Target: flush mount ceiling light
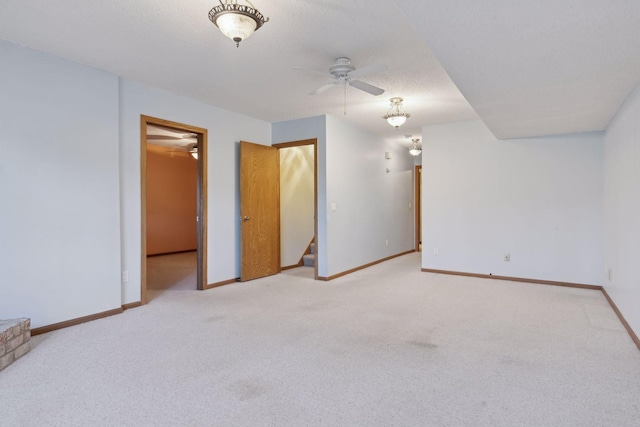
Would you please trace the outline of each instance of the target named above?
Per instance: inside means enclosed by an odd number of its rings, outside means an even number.
[[[390,98],[391,107],[386,115],[381,118],[385,119],[392,126],[398,129],[398,127],[405,123],[406,119],[410,117],[410,114],[406,113],[400,111],[400,107],[402,106],[403,98],[399,97]]]
[[[419,138],[414,138],[413,137],[411,146],[409,148],[409,153],[414,156],[419,156],[417,155],[421,154],[420,140]]]
[[[248,38],[265,23],[270,19],[266,18],[247,0],[248,5],[238,4],[238,0],[219,0],[221,6],[216,6],[211,9],[209,13],[209,18],[221,31],[226,36],[234,41],[238,48],[240,42]]]

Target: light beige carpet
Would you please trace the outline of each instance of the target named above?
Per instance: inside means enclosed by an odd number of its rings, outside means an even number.
[[[421,273],[419,254],[410,254],[329,282],[317,282],[293,272],[204,291],[166,289],[147,305],[118,315],[34,338],[34,349],[0,374],[0,424],[10,426],[77,426],[100,425],[163,426],[317,426],[640,426],[640,353],[598,291]]]

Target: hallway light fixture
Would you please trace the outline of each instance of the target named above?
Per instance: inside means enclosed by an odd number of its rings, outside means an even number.
[[[409,153],[414,156],[418,156],[422,152],[421,148],[420,143],[419,145],[420,139],[418,138],[414,138],[413,137],[411,146],[409,148]]]
[[[386,115],[381,118],[385,119],[392,126],[396,127],[396,131],[411,115],[400,111],[400,107],[402,106],[403,98],[399,97],[390,98],[391,107]]]
[[[246,0],[247,5],[239,4],[237,0],[219,0],[221,6],[216,6],[211,9],[209,13],[209,18],[220,30],[223,34],[234,41],[238,48],[240,42],[248,38],[265,23],[269,21],[269,18],[265,18],[253,5],[250,1]]]

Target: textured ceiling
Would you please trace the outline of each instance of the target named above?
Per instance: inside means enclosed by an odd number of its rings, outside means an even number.
[[[636,0],[539,2],[506,0],[485,2],[445,0],[379,0],[253,0],[254,5],[271,20],[238,48],[209,21],[206,13],[219,2],[215,0],[166,1],[138,0],[122,1],[38,0],[22,1],[0,0],[0,38],[112,72],[127,79],[271,122],[327,114],[341,116],[364,129],[388,139],[410,143],[403,135],[419,136],[423,125],[470,120],[480,115],[498,136],[522,136],[602,129],[640,76],[638,24]],[[336,57],[349,56],[356,68],[374,64],[386,64],[387,71],[361,79],[387,90],[378,98],[349,87],[346,92],[346,117],[344,92],[337,88],[312,97],[306,94],[329,81],[321,76],[297,70],[293,67],[328,72]],[[404,110],[412,116],[397,132],[380,117],[389,110],[389,97],[404,97]],[[450,74],[470,102],[471,106],[449,78]],[[429,47],[435,47],[440,63]]]
[[[430,47],[457,86],[479,115],[498,138],[507,138],[603,130],[619,107],[640,80],[640,0],[501,0],[481,1],[441,0],[403,0],[398,2],[422,38]]]

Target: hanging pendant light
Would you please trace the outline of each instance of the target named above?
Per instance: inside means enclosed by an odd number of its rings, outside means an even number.
[[[414,156],[418,156],[422,152],[421,147],[419,143],[421,139],[417,138],[412,138],[412,143],[409,149],[409,153]]]
[[[399,97],[390,98],[391,107],[386,115],[381,118],[385,119],[392,126],[394,126],[397,130],[411,115],[400,111],[400,107],[402,106],[403,98]]]
[[[238,48],[240,42],[248,38],[265,23],[269,21],[269,18],[265,18],[253,5],[250,1],[246,0],[248,5],[238,4],[238,0],[219,0],[221,6],[216,6],[211,9],[209,13],[209,18],[221,31],[226,36],[234,41]]]

